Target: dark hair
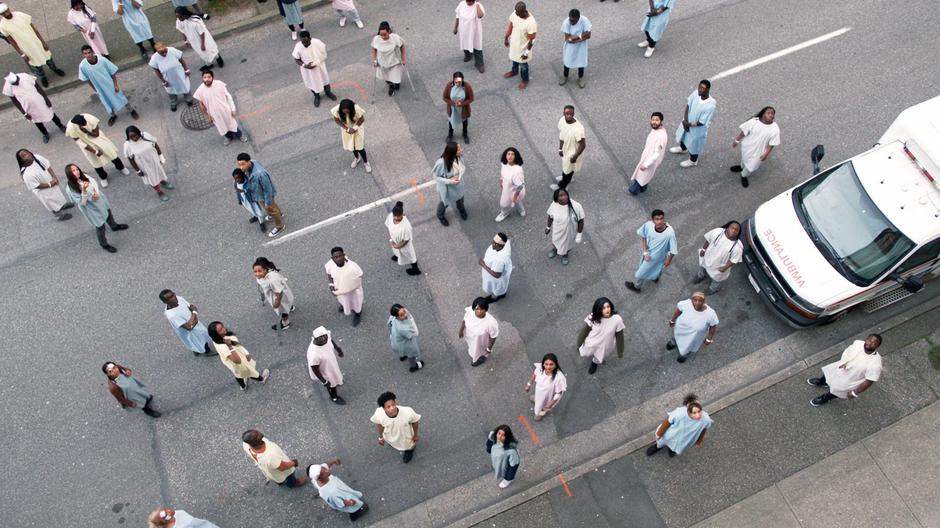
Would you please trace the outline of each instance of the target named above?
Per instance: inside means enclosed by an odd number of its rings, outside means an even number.
[[[239,161],[251,161],[252,158],[251,158],[250,154],[244,152],[237,154],[236,160]]]
[[[571,17],[580,18],[580,11],[577,9],[571,9],[569,12],[568,16]]]
[[[665,213],[660,209],[654,209],[651,214],[651,218],[655,218],[657,216],[665,216]]]
[[[572,198],[570,196],[570,192],[566,189],[560,187],[553,192],[553,202],[557,203],[561,193],[564,192],[568,195],[569,201],[567,205],[569,210],[569,214],[573,214],[576,213],[573,206],[572,202]]]
[[[463,73],[461,71],[457,71],[453,73],[452,78],[456,78],[458,77],[463,78],[465,77]]]
[[[254,429],[250,429],[245,431],[242,435],[242,441],[252,447],[257,447],[263,444],[263,440],[264,436],[260,431]]]
[[[232,173],[232,176],[235,177],[240,176],[244,178],[246,177],[246,174],[239,168],[235,168]]]
[[[775,108],[771,106],[765,106],[753,117],[760,119],[767,110],[773,110],[775,113]]]
[[[71,118],[71,122],[80,126],[83,126],[87,124],[87,120],[85,118],[82,114],[76,114]]]
[[[488,311],[489,307],[489,302],[486,298],[482,297],[477,297],[472,301],[471,308],[475,310],[477,308],[482,308]]]
[[[458,146],[456,142],[448,141],[440,158],[444,160],[445,167],[448,172],[452,170],[455,161],[457,157],[457,150]]]
[[[15,154],[18,165],[21,170],[25,166],[23,160],[21,156],[21,153],[26,152],[30,152],[28,153],[33,154],[32,152],[27,149],[23,148],[21,148]],[[35,156],[34,154],[34,158],[35,160]]]
[[[700,85],[705,85],[708,90],[710,90],[711,86],[711,82],[709,80],[705,79],[704,79],[699,82]]]
[[[65,175],[68,180],[68,185],[73,191],[77,193],[81,193],[83,188],[79,185],[79,181],[90,181],[85,173],[79,167],[80,175],[77,177],[73,176],[72,171],[69,169],[74,166],[78,167],[76,164],[72,163],[66,165],[64,171]]]
[[[564,106],[564,110],[566,110],[570,108],[573,112],[575,109],[575,107],[574,106],[569,104]]]
[[[257,257],[252,266],[252,267],[259,266],[269,271],[280,271],[273,262],[268,259],[264,257]]]
[[[378,408],[379,406],[384,408],[384,404],[388,402],[388,401],[392,401],[397,399],[395,394],[387,391],[381,394],[377,399]]]
[[[82,45],[81,48],[80,48],[83,53],[86,50],[93,51],[93,49],[90,45],[86,44],[84,45]]]
[[[85,0],[72,0],[71,3],[71,7],[73,10],[75,6],[81,4],[82,8],[82,10],[86,16],[90,19],[93,18],[91,14],[88,10],[87,6],[84,1]]]
[[[310,38],[311,36],[310,32],[307,30],[303,30],[298,33],[299,37],[303,38],[304,37]]]
[[[500,238],[502,240],[504,244],[508,242],[509,240],[508,235],[502,232],[497,232],[496,236]]]
[[[499,161],[503,164],[507,164],[507,153],[511,151],[515,156],[515,165],[523,165],[523,161],[522,157],[517,148],[513,147],[508,147],[510,148],[505,149],[502,154]]]
[[[404,214],[404,209],[403,202],[399,201],[397,201],[392,208],[391,213],[395,216],[403,216]]]
[[[212,77],[214,78],[214,72],[211,65],[205,65],[199,68],[203,75],[208,74]]]
[[[741,229],[741,224],[735,220],[731,220],[722,226],[723,229],[727,230],[728,227],[732,225],[738,225],[739,230],[738,237],[739,238],[740,237]]]
[[[348,123],[353,123],[355,116],[355,103],[351,99],[345,98],[340,101],[338,113],[341,121]]]
[[[103,364],[101,368],[102,372],[106,374],[107,376],[107,372],[106,368],[108,364],[113,364],[119,368],[119,371],[122,367],[114,361],[108,361]]]
[[[332,257],[332,254],[337,252],[341,252],[345,253],[344,249],[342,247],[338,246],[334,247],[330,250],[330,254]]]
[[[599,297],[594,303],[592,307],[591,316],[591,321],[598,323],[602,320],[603,316],[602,313],[604,304],[609,304],[611,308],[611,315],[612,315],[617,313],[614,306],[613,302],[609,298],[605,297]]]
[[[873,337],[877,339],[878,341],[879,346],[883,343],[883,339],[881,335],[877,333],[873,333],[868,336],[869,337]]]
[[[551,360],[555,363],[556,367],[555,371],[552,374],[552,380],[555,376],[555,373],[559,372],[563,372],[558,361],[557,356],[553,353],[546,353],[543,357],[540,363],[540,367],[544,368],[544,364],[546,360]]]
[[[125,129],[125,136],[127,140],[130,140],[130,133],[132,132],[136,132],[136,134],[142,138],[142,134],[141,130],[137,127],[133,125],[129,126]]]
[[[379,23],[377,34],[384,30],[389,31],[387,32],[392,33],[392,30],[388,21],[383,21]]]
[[[231,335],[234,335],[234,332],[229,331],[223,336],[218,330],[218,326],[225,326],[219,321],[212,321],[207,325],[208,333],[213,342],[220,344],[224,343],[223,337]]]
[[[183,15],[185,19],[186,18],[191,18],[200,16],[197,15],[186,7],[180,6],[175,9],[175,13],[179,15]]]
[[[661,121],[664,120],[664,115],[660,112],[656,111],[658,112],[653,112],[650,117],[659,117]]]
[[[691,412],[696,407],[701,410],[702,406],[697,397],[694,393],[688,393],[684,398],[682,403],[686,406],[687,412]]]
[[[167,298],[168,298],[170,294],[173,294],[172,290],[168,289],[163,289],[158,295],[159,299],[163,302],[165,302]]]
[[[397,317],[400,310],[404,308],[405,307],[400,304],[396,303],[391,306],[390,311],[390,315],[396,317]]]
[[[508,425],[503,424],[496,427],[493,431],[494,442],[495,442],[497,433],[502,430],[505,435],[505,443],[503,444],[505,448],[515,447],[518,442],[517,441]]]

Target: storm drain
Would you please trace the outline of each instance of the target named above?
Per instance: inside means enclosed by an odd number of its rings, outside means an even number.
[[[180,114],[180,121],[184,128],[197,131],[212,128],[214,125],[208,121],[206,117],[199,108],[197,101],[193,106],[179,105],[182,110]]]

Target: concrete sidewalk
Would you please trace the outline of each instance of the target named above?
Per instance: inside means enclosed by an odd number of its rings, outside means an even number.
[[[518,506],[485,520],[476,519],[480,528],[507,526],[623,527],[836,526],[940,526],[940,508],[932,496],[940,477],[940,373],[930,366],[926,353],[940,342],[940,308],[935,308],[883,332],[885,369],[882,380],[856,401],[835,401],[815,409],[808,401],[822,390],[806,385],[806,377],[816,376],[821,365],[838,358],[832,355],[716,412],[710,413],[715,422],[703,446],[671,459],[662,453],[648,458],[643,451],[653,436],[649,435],[632,452],[581,473],[579,479],[567,472],[568,480]],[[680,404],[663,407],[661,415]],[[658,420],[650,420],[648,427],[651,431]]]

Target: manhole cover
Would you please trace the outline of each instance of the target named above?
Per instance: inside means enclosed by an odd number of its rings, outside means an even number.
[[[179,107],[183,110],[180,114],[180,119],[181,123],[186,129],[193,130],[203,130],[215,127],[208,120],[199,108],[199,103],[194,101],[194,105],[190,107],[183,104]]]

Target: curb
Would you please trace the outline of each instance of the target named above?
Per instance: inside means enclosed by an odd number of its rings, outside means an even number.
[[[615,433],[624,429],[616,424],[636,423],[637,417],[660,416],[663,410],[690,390],[692,385],[696,386],[695,393],[713,395],[702,399],[711,413],[716,413],[789,378],[799,372],[824,362],[841,352],[852,340],[844,340],[808,357],[773,367],[767,374],[751,372],[751,378],[755,373],[759,378],[740,387],[725,387],[732,392],[723,394],[720,380],[718,386],[709,386],[708,378],[748,379],[748,373],[768,364],[774,365],[771,358],[789,354],[800,340],[800,333],[794,333],[768,345],[726,366],[711,372],[688,384],[679,387],[645,402],[637,407],[623,411],[588,429],[541,449],[545,454],[537,460],[535,455],[530,456],[530,465],[536,465],[540,474],[555,475],[544,479],[522,491],[454,520],[453,506],[471,497],[492,496],[493,480],[489,473],[371,525],[379,527],[410,526],[416,528],[430,528],[444,526],[451,528],[469,528],[542,495],[564,484],[559,477],[562,473],[566,481],[572,481],[610,462],[623,457],[646,446],[650,441],[649,427],[643,428],[639,434],[626,430],[629,436],[625,438]],[[557,460],[563,460],[567,445],[582,444],[581,438],[598,438],[600,434],[612,434],[616,446],[598,455],[564,469],[567,464]],[[876,326],[877,330],[885,331],[940,307],[940,295],[889,318]],[[546,464],[541,459],[553,459]],[[746,367],[750,363],[758,368]]]
[[[213,37],[218,40],[281,17],[277,10],[256,15],[218,29],[212,32]],[[86,84],[75,76],[63,82],[44,88],[49,96]],[[121,70],[130,70],[138,66],[148,66],[137,56],[116,61],[115,65]],[[299,0],[302,10],[307,10],[329,4],[331,0]],[[5,96],[0,102],[0,111],[13,107],[12,101]],[[171,42],[166,42],[167,46],[178,47],[185,45],[185,38]]]

